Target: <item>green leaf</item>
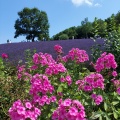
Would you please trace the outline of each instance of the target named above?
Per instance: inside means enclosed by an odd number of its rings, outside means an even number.
[[[88,105],[90,104],[86,102],[83,104]]]
[[[101,115],[99,118],[99,120],[103,120]]]
[[[62,92],[63,91],[62,86],[59,86],[57,90],[57,92]]]
[[[93,112],[92,117],[91,115],[90,119],[96,119],[100,117],[102,113],[100,112]]]
[[[29,93],[29,90],[27,89],[24,91],[27,93]]]
[[[68,85],[66,84],[61,84],[61,87],[66,88],[68,88]]]
[[[116,105],[120,102],[118,101],[113,101],[112,104],[114,105]]]
[[[114,96],[117,96],[117,94],[118,93],[114,92]]]
[[[105,116],[106,120],[111,120],[106,112],[105,114],[104,112],[104,118]]]
[[[118,96],[117,97],[119,101],[120,99],[120,97]]]
[[[106,102],[104,102],[104,106],[105,112],[108,108]]]
[[[118,115],[116,111],[113,111],[114,118],[117,119],[118,117]]]
[[[104,116],[106,117],[106,120],[110,120],[112,119],[108,118],[108,116]]]

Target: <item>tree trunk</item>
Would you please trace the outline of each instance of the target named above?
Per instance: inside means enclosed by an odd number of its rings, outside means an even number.
[[[34,42],[34,36],[32,39],[32,42]]]

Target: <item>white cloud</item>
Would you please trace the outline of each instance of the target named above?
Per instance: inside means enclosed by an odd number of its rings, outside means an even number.
[[[99,7],[101,7],[101,4],[98,3],[94,3],[95,0],[71,0],[72,3],[76,6],[80,6],[86,4],[90,6]]]
[[[83,2],[86,0],[72,0],[72,3],[77,6],[79,6],[85,3]]]
[[[93,5],[93,0],[85,0],[85,3],[91,6]]]
[[[71,0],[74,5],[79,6],[84,4],[91,5],[89,6],[93,5],[93,1],[95,0]]]
[[[95,7],[101,7],[102,5],[98,3],[94,4]]]

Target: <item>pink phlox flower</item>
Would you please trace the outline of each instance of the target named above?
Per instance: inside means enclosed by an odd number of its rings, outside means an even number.
[[[62,120],[85,120],[85,118],[86,114],[85,116],[84,106],[77,100],[72,100],[68,98],[69,99],[65,99],[65,100],[58,103],[59,105],[57,109],[53,112],[52,116],[52,120],[57,120],[55,119]]]
[[[48,66],[45,70],[45,74],[50,75],[50,76],[53,75],[57,75],[57,74],[66,72],[67,70],[63,64],[61,63],[56,64],[58,63],[51,63],[49,64],[48,65]]]
[[[118,75],[116,71],[113,71],[112,74],[115,78],[117,75]]]
[[[116,63],[114,55],[110,53],[108,55],[106,52],[102,54],[101,55],[97,60],[95,66],[96,67],[94,67],[97,72],[100,72],[105,69],[110,69],[111,68],[116,69],[117,67],[117,63]]]
[[[54,48],[55,51],[59,54],[63,53],[62,48],[60,45],[55,45]]]
[[[94,89],[98,88],[103,90],[104,88],[104,79],[102,75],[98,73],[91,73],[91,74],[87,76],[82,80],[80,80],[76,81],[76,83],[78,86],[78,90],[91,91]]]
[[[77,62],[75,63],[81,63],[89,60],[89,58],[85,50],[81,50],[78,48],[73,48],[69,51],[68,56],[67,58],[72,60],[73,62],[73,60]]]
[[[54,87],[53,87],[48,79],[48,77],[44,75],[40,74],[36,74],[32,77],[31,81],[30,94],[34,94],[33,95],[38,93],[47,94],[45,93],[50,93],[50,94],[54,91]]]
[[[5,53],[2,53],[2,57],[3,59],[7,59],[8,57],[9,56]]]
[[[118,87],[117,90],[118,95],[120,95],[120,87]]]
[[[103,97],[100,95],[92,94],[91,97],[94,101],[96,105],[101,105],[99,104],[103,101]]]

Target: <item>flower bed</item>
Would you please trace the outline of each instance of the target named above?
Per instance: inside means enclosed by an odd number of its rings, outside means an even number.
[[[69,51],[67,55],[62,56],[63,51],[62,46],[58,45],[54,45],[54,49],[57,55],[57,59],[55,61],[51,54],[45,53],[40,52],[33,55],[32,59],[28,59],[28,62],[24,65],[18,65],[17,75],[18,79],[16,81],[25,86],[24,88],[25,94],[29,95],[21,99],[16,100],[11,106],[8,111],[9,117],[13,120],[26,120],[28,119],[35,120],[87,120],[100,119],[100,120],[104,119],[109,120],[120,119],[120,108],[119,104],[120,96],[120,82],[118,74],[116,70],[117,66],[114,55],[110,53],[105,53],[107,52],[102,53],[95,63],[91,63],[95,71],[93,74],[85,67],[85,63],[89,60],[89,57],[85,50],[81,50],[78,48],[73,48]],[[3,58],[6,59],[8,58]]]

